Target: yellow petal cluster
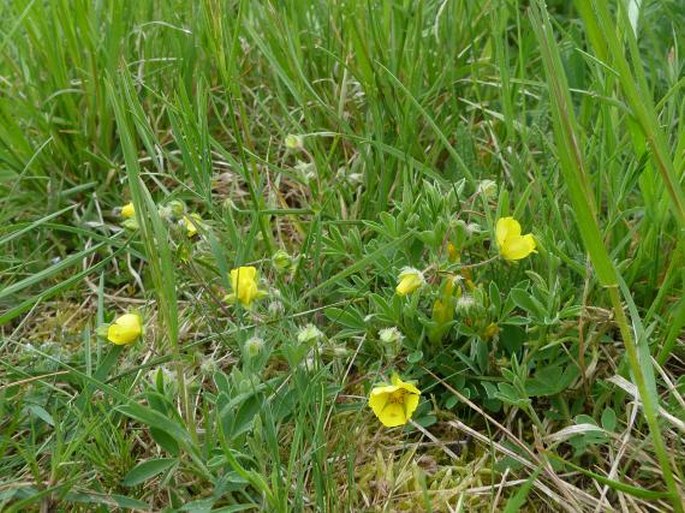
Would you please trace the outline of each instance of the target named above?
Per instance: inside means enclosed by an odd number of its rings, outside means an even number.
[[[426,282],[422,272],[414,268],[409,267],[405,267],[400,273],[398,277],[398,283],[396,287],[396,293],[401,296],[405,296],[413,292],[419,288]]]
[[[369,405],[382,424],[387,427],[394,427],[406,424],[409,420],[419,404],[420,392],[418,388],[412,384],[401,380],[398,375],[393,375],[391,381],[391,385],[380,385],[373,388],[370,393],[369,400]]]
[[[505,260],[512,261],[523,259],[535,251],[536,243],[532,234],[521,235],[521,225],[512,217],[505,217],[499,219],[496,224],[496,228],[495,232],[498,249],[500,254]]]
[[[128,313],[117,318],[110,325],[107,332],[107,339],[111,342],[117,345],[122,345],[129,344],[136,341],[142,335],[142,319],[138,314]]]
[[[230,271],[231,286],[233,292],[226,297],[226,300],[230,302],[239,302],[247,308],[250,308],[254,300],[262,298],[266,295],[265,291],[259,290],[257,282],[257,271],[255,267],[251,266],[242,266]]]
[[[126,219],[134,218],[135,214],[135,209],[132,201],[121,207],[121,216]]]

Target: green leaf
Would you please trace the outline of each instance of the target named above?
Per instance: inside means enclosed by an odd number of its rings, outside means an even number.
[[[137,510],[148,511],[150,506],[146,502],[126,496],[115,494],[108,495],[91,492],[71,492],[66,495],[64,501],[69,502],[87,504],[99,504],[110,508],[115,505],[123,508]]]
[[[601,484],[606,485],[613,489],[639,498],[651,500],[665,498],[671,495],[667,492],[658,492],[637,487],[614,480],[610,479],[569,462],[555,454],[547,452],[548,456],[557,461],[572,468],[572,469],[596,480]]]
[[[38,405],[31,405],[27,407],[33,414],[51,426],[55,427],[55,422],[51,415],[42,407]]]
[[[608,407],[604,409],[601,418],[601,424],[604,429],[611,432],[615,431],[617,423],[617,417],[615,412],[612,408]]]
[[[150,427],[154,427],[166,432],[173,438],[186,444],[190,444],[191,440],[190,436],[186,429],[158,412],[135,403],[128,403],[130,404],[120,406],[117,408],[121,413],[138,421]]]
[[[519,326],[507,324],[502,324],[499,339],[499,344],[505,351],[507,355],[511,355],[521,350],[526,339],[526,331]]]
[[[562,365],[546,366],[537,370],[534,376],[525,382],[525,388],[530,397],[548,396],[557,394],[568,388],[579,375],[579,368],[574,364],[570,364],[563,370]]]
[[[366,328],[366,324],[360,313],[355,309],[348,306],[346,309],[331,307],[325,309],[324,313],[328,319],[343,326],[356,330],[363,330]]]
[[[502,513],[515,513],[521,510],[525,503],[532,486],[540,473],[542,469],[538,467],[535,471],[517,491],[516,494],[509,498]]]
[[[411,364],[415,364],[421,361],[423,357],[423,352],[419,350],[418,350],[407,355],[407,362]]]
[[[498,391],[495,395],[496,398],[510,405],[520,408],[526,408],[530,403],[529,399],[520,395],[515,387],[508,383],[498,383]]]
[[[179,453],[179,446],[175,439],[169,434],[165,431],[157,428],[151,427],[150,430],[150,434],[153,439],[159,446],[168,452],[175,457],[178,457]]]
[[[510,291],[510,296],[516,305],[531,315],[538,320],[544,319],[546,312],[544,306],[534,297],[527,291],[519,288],[515,288]]]
[[[160,458],[158,459],[151,459],[140,463],[128,472],[122,481],[122,486],[132,487],[144,482],[174,466],[179,461],[174,458]]]

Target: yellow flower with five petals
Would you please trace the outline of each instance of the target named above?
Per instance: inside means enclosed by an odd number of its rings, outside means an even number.
[[[414,385],[401,380],[398,375],[394,374],[391,379],[391,385],[380,385],[375,387],[371,390],[368,402],[374,413],[385,427],[396,427],[407,423],[418,406],[421,391]]]
[[[505,260],[512,261],[523,259],[532,253],[536,251],[536,243],[532,234],[521,235],[521,227],[518,221],[511,217],[505,217],[497,220],[495,233],[498,249],[500,254]]]

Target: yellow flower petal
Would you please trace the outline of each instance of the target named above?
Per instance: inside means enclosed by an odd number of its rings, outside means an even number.
[[[255,299],[259,299],[265,296],[266,292],[259,290],[256,279],[257,271],[255,267],[251,266],[243,266],[230,271],[231,284],[233,291],[229,296],[243,304],[246,308],[250,308],[251,304]]]
[[[129,202],[121,208],[121,216],[126,219],[127,219],[131,218],[135,216],[135,210],[134,206],[132,202]]]
[[[397,374],[393,374],[391,378],[391,382],[395,387],[404,389],[411,393],[416,394],[420,394],[419,389],[414,385],[412,383],[403,381]]]
[[[199,214],[193,213],[189,215],[184,215],[183,220],[186,230],[188,238],[193,238],[198,232],[198,228],[202,223],[202,219]]]
[[[405,414],[408,422],[411,417],[417,408],[419,404],[419,400],[420,398],[419,394],[409,394],[406,398],[404,405],[405,409]]]
[[[390,403],[385,406],[381,412],[377,414],[380,421],[387,427],[394,427],[406,424],[408,420],[405,409],[403,404],[399,403]]]
[[[385,385],[381,386],[377,386],[373,388],[370,394],[370,397],[375,397],[392,394],[400,390],[400,387],[393,385]]]
[[[532,234],[521,235],[521,225],[512,217],[507,217],[498,219],[496,226],[495,235],[499,252],[504,259],[510,261],[519,260],[526,257],[531,253],[535,251],[536,244]]]
[[[390,397],[390,393],[382,393],[374,389],[371,393],[369,397],[369,405],[377,416],[379,416],[388,402]]]
[[[501,252],[502,256],[507,260],[519,260],[526,257],[535,251],[536,243],[531,233],[523,236],[517,237],[507,241]]]
[[[131,343],[137,340],[142,333],[142,321],[139,315],[129,313],[119,317],[109,326],[107,334],[108,340],[117,345],[122,345]]]
[[[498,247],[501,248],[505,245],[507,240],[511,238],[520,236],[521,232],[521,226],[512,216],[498,219],[496,226],[496,239]]]
[[[422,272],[413,268],[404,268],[400,273],[398,277],[398,283],[396,287],[396,293],[401,296],[407,295],[413,292],[422,286],[425,282]]]

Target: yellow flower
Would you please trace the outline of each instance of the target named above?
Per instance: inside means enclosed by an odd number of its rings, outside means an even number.
[[[536,244],[532,234],[521,235],[521,226],[512,216],[498,219],[496,226],[496,240],[500,255],[506,260],[513,261],[522,259],[535,252]]]
[[[117,345],[122,345],[129,344],[137,340],[142,333],[142,322],[141,317],[137,314],[127,313],[117,318],[114,322],[110,324],[107,333],[107,339],[111,342]]]
[[[252,303],[255,299],[259,299],[265,296],[266,292],[258,289],[257,280],[257,271],[255,267],[251,266],[243,266],[230,271],[231,285],[233,292],[226,297],[226,301],[233,302],[238,301],[247,308],[250,308]]]
[[[374,387],[370,392],[369,401],[369,405],[382,424],[387,427],[396,427],[407,423],[418,406],[419,402],[420,392],[418,388],[412,384],[401,380],[395,373],[391,379],[391,385],[382,385]]]
[[[182,223],[185,227],[189,238],[193,238],[198,232],[198,227],[202,226],[202,219],[200,215],[196,213],[192,213],[189,215],[184,215],[182,219]]]
[[[396,293],[401,296],[407,295],[413,292],[419,288],[426,282],[422,272],[414,268],[408,267],[403,268],[398,277],[398,283],[396,287]]]
[[[135,209],[132,201],[121,207],[121,216],[126,219],[134,218],[135,214]]]

